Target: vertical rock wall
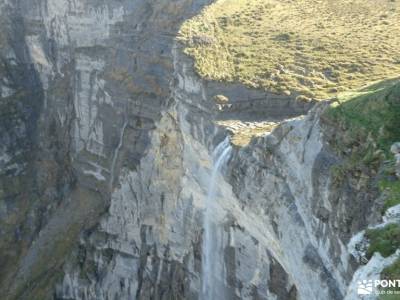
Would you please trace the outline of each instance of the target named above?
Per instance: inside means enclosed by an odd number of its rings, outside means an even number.
[[[2,32],[0,37],[1,65],[1,105],[3,113],[0,126],[1,152],[0,222],[3,239],[0,243],[2,251],[0,293],[2,298],[43,298],[53,293],[55,282],[63,277],[61,270],[67,256],[78,244],[80,233],[98,224],[100,216],[107,212],[113,198],[112,191],[117,187],[122,167],[134,171],[151,144],[150,132],[154,130],[169,102],[169,86],[174,76],[171,52],[172,42],[181,21],[197,12],[208,1],[41,1],[4,1],[0,2]]]
[[[174,38],[182,20],[197,12],[210,0],[143,1],[59,0],[13,1],[2,0],[0,4],[1,22],[0,44],[1,58],[0,71],[1,111],[5,113],[0,120],[0,217],[1,249],[0,299],[197,299],[201,283],[202,215],[212,164],[210,152],[227,135],[212,123],[218,113],[212,98],[217,91],[226,90],[226,86],[200,80],[193,71],[191,60],[184,56]],[[369,199],[358,197],[356,203],[352,202],[353,186],[335,188],[329,170],[340,159],[331,152],[326,141],[329,135],[320,122],[321,105],[305,117],[284,123],[270,135],[255,139],[247,148],[237,149],[218,178],[216,196],[218,207],[214,212],[223,223],[214,224],[219,252],[223,252],[225,277],[221,279],[229,299],[342,299],[355,268],[345,246],[351,235],[376,218],[373,206],[361,209]],[[267,116],[295,115],[309,109],[289,101],[287,105],[268,103],[269,97],[258,111]]]

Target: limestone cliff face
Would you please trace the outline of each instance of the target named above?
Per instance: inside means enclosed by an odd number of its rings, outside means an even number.
[[[111,200],[125,169],[136,170],[142,158],[151,146],[152,138],[150,134],[156,127],[170,101],[169,83],[173,81],[172,42],[181,21],[197,12],[207,1],[5,1],[0,1],[1,27],[1,89],[1,172],[0,203],[2,240],[0,244],[1,254],[1,298],[41,298],[53,293],[55,282],[62,279],[61,269],[67,256],[77,245],[81,233],[97,225],[100,217],[112,209]]]
[[[262,100],[250,105],[237,102],[230,111],[219,112],[212,98],[221,91],[248,99],[260,98],[260,92],[201,80],[194,73],[191,61],[184,55],[174,38],[182,20],[197,12],[210,1],[204,0],[101,1],[97,0],[10,1],[2,0],[0,4],[1,23],[0,44],[1,107],[0,130],[0,269],[0,299],[197,299],[201,285],[202,219],[212,165],[211,151],[228,134],[212,122],[217,118],[231,116],[245,109],[247,116],[255,111],[266,117],[292,117],[307,112],[312,105],[262,94]],[[373,214],[372,198],[356,188],[361,186],[357,178],[346,186],[334,184],[329,168],[340,160],[329,148],[331,130],[319,118],[324,105],[318,105],[306,116],[284,122],[272,134],[255,139],[246,148],[235,148],[217,181],[214,233],[222,260],[218,264],[224,275],[214,278],[225,288],[226,299],[342,299],[356,267],[346,247],[351,236],[379,218]]]

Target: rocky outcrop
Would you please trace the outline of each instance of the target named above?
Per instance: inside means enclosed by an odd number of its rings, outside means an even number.
[[[297,99],[293,96],[288,96],[276,94],[263,90],[246,87],[242,84],[225,83],[221,82],[208,81],[205,82],[207,98],[211,98],[214,96],[222,96],[226,98],[229,105],[224,105],[223,108],[218,117],[220,119],[228,119],[234,117],[243,120],[265,120],[266,116],[270,119],[279,120],[290,118],[307,113],[307,111],[315,105],[316,101],[309,101],[305,102]]]
[[[203,210],[212,170],[212,150],[228,134],[213,123],[215,119],[238,117],[248,118],[255,112],[266,118],[295,117],[308,111],[313,105],[242,87],[203,81],[194,73],[191,60],[182,53],[174,38],[182,20],[197,12],[210,1],[205,0],[149,1],[90,1],[76,0],[32,1],[22,0],[14,2],[3,0],[0,4],[2,30],[0,37],[1,64],[0,175],[0,248],[0,299],[197,299],[201,288],[203,228]],[[216,250],[222,253],[223,260],[217,263],[225,276],[212,278],[223,287],[226,299],[343,299],[356,266],[345,246],[351,236],[369,224],[378,221],[373,202],[374,196],[359,191],[359,178],[351,178],[350,183],[338,185],[332,178],[331,167],[342,160],[328,146],[332,131],[320,120],[324,104],[316,107],[306,116],[284,122],[270,134],[253,139],[249,146],[235,149],[217,179],[213,228]],[[215,95],[225,95],[233,105],[227,110],[219,111],[214,99]]]
[[[254,140],[248,147],[238,151],[237,157],[232,160],[230,181],[236,195],[245,211],[253,211],[262,216],[265,232],[269,226],[270,233],[274,238],[278,253],[282,253],[281,262],[286,268],[286,272],[292,275],[301,299],[342,299],[356,266],[346,247],[350,237],[370,222],[376,220],[380,217],[374,213],[377,209],[372,202],[373,196],[369,202],[366,197],[357,199],[353,196],[357,191],[356,186],[336,184],[332,172],[332,167],[340,163],[340,158],[328,146],[329,137],[320,118],[326,104],[321,104],[316,107],[304,118],[282,123],[272,134]],[[372,205],[366,207],[367,202]]]
[[[399,179],[400,177],[400,143],[398,142],[391,146],[391,151],[395,157],[396,163],[395,162],[396,175]]]

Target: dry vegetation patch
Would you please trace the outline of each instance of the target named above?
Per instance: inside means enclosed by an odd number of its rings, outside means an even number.
[[[186,53],[195,58],[195,68],[200,75],[207,79],[233,82],[238,81],[250,86],[261,87],[274,92],[297,95],[310,98],[323,99],[344,91],[354,89],[375,81],[398,75],[400,71],[400,0],[217,0],[215,3],[205,8],[201,14],[183,23],[178,39],[184,43]]]

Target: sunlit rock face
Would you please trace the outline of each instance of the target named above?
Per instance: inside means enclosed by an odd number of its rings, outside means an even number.
[[[212,151],[228,134],[213,123],[219,117],[242,117],[240,104],[221,114],[213,99],[216,94],[224,93],[240,102],[239,95],[250,98],[259,91],[200,80],[193,70],[192,61],[185,56],[174,38],[181,22],[197,12],[210,1],[206,0],[147,1],[143,0],[102,1],[98,0],[4,1],[0,2],[0,57],[0,90],[1,94],[0,149],[0,299],[199,299],[202,282],[203,219],[213,165]],[[319,118],[325,106],[319,105],[306,116],[284,122],[270,134],[256,138],[247,147],[234,149],[215,177],[214,202],[210,227],[213,231],[213,250],[219,252],[216,269],[221,270],[214,278],[226,299],[343,299],[356,266],[345,247],[351,236],[376,220],[373,194],[367,195],[357,189],[358,182],[335,187],[329,168],[340,160],[330,149],[328,142],[331,132]],[[312,107],[287,100],[283,106],[268,94],[259,106],[246,104],[246,117],[256,110],[259,116],[286,118],[304,113]]]

